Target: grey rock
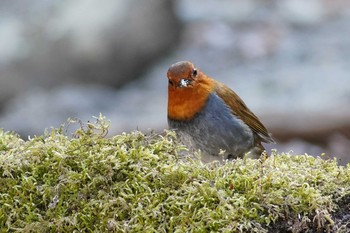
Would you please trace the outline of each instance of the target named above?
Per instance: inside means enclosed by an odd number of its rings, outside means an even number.
[[[0,29],[0,84],[0,104],[5,102],[9,97],[33,87],[53,88],[60,85],[87,83],[113,86],[118,87],[138,77],[144,72],[146,68],[175,45],[180,35],[179,31],[181,26],[174,14],[171,0],[162,1],[148,0],[141,2],[134,0],[80,1],[37,1],[29,6],[20,1],[15,0],[2,2],[2,9]]]

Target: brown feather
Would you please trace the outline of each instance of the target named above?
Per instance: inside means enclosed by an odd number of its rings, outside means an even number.
[[[225,103],[229,106],[233,114],[239,118],[244,122],[251,128],[255,135],[259,138],[261,142],[274,143],[274,141],[264,125],[260,121],[254,113],[249,109],[241,98],[232,90],[224,84],[216,81],[216,86],[215,91],[219,97],[223,99]]]

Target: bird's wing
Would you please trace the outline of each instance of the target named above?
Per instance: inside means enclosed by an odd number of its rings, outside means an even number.
[[[217,82],[215,90],[217,95],[224,100],[224,102],[231,108],[233,114],[239,118],[252,129],[255,134],[258,135],[262,142],[270,143],[274,143],[274,140],[268,132],[266,128],[260,121],[254,113],[248,108],[244,102],[234,91],[229,88],[223,83]]]

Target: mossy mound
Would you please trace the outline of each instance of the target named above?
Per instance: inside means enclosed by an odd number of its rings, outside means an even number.
[[[180,156],[179,152],[185,148],[177,144],[173,132],[168,132],[163,136],[155,134],[146,135],[140,132],[118,135],[111,138],[104,138],[107,126],[103,118],[95,124],[90,124],[79,129],[73,137],[67,137],[61,128],[26,141],[21,140],[16,134],[0,131],[0,232],[144,232],[305,232],[345,232],[350,229],[350,220],[345,217],[349,213],[350,185],[350,166],[344,167],[338,166],[336,160],[325,160],[306,155],[294,156],[275,153],[269,157],[258,160],[240,159],[221,164],[217,163],[203,164],[198,159]]]

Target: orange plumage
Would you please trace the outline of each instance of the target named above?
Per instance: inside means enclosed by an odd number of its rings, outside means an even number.
[[[176,85],[169,85],[168,92],[168,117],[177,120],[188,120],[194,117],[194,115],[202,109],[205,104],[207,99],[209,95],[213,90],[215,86],[214,80],[210,79],[203,75],[197,75],[198,77],[196,82],[193,82],[185,88],[177,88],[181,81],[181,77],[185,77],[182,75],[190,75],[188,74],[184,74],[173,76],[168,71],[169,82],[172,82]]]
[[[191,63],[191,62],[186,61],[173,64],[169,69],[167,74],[169,82],[168,89],[168,119],[169,127],[176,129],[180,139],[191,149],[199,149],[204,153],[211,156],[216,156],[220,150],[226,150],[226,158],[231,158],[242,157],[246,152],[251,151],[258,157],[264,149],[260,142],[265,142],[269,143],[274,142],[264,125],[259,120],[249,109],[238,95],[224,84],[217,81],[207,76],[199,70]]]

